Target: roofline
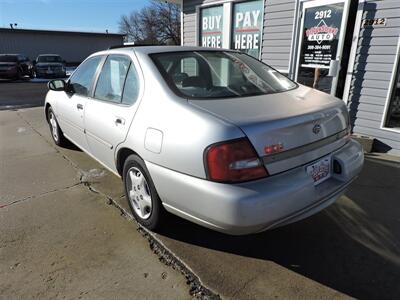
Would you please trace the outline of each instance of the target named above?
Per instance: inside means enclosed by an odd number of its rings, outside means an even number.
[[[13,28],[15,29],[0,27],[0,32],[4,32],[25,33],[38,33],[63,34],[71,34],[86,35],[113,36],[118,36],[122,37],[126,35],[125,34],[117,33],[89,32],[77,31],[57,30],[37,29],[29,29]]]
[[[169,2],[169,3],[181,5],[181,2],[182,4],[183,0],[156,0],[159,2]]]

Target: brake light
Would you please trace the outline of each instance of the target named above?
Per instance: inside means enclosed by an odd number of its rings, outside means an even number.
[[[247,138],[243,138],[212,145],[206,149],[205,161],[209,179],[220,182],[242,182],[257,179],[268,176],[268,172],[261,162],[256,152],[250,143]]]

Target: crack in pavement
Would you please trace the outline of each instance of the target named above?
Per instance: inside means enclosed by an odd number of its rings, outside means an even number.
[[[50,142],[27,120],[16,110],[17,115],[36,133],[51,147],[77,171],[79,175],[79,182],[70,187],[64,188],[65,189],[80,185],[87,187],[90,192],[100,195],[106,199],[106,203],[118,209],[123,217],[130,221],[133,220],[137,227],[137,231],[148,241],[150,249],[158,258],[160,262],[181,273],[186,278],[186,282],[189,287],[189,293],[190,295],[199,299],[205,299],[216,300],[221,298],[218,294],[205,286],[197,275],[175,254],[164,245],[160,239],[156,237],[153,233],[145,228],[135,220],[131,213],[126,210],[121,206],[110,196],[94,188],[89,180],[85,178],[86,172],[78,167],[75,163],[60,151],[55,145]],[[41,196],[31,196],[20,200],[19,202]],[[63,190],[62,188],[44,193],[45,194]],[[126,196],[117,197],[120,199]]]
[[[208,288],[204,286],[199,277],[180,259],[167,248],[153,233],[142,226],[138,224],[139,228],[136,230],[143,235],[142,236],[148,240],[150,247],[154,254],[158,256],[160,262],[166,265],[171,267],[181,273],[186,279],[186,284],[190,286],[190,290],[189,291],[190,295],[195,297],[199,299],[204,299],[217,300],[221,298],[217,293]]]
[[[2,205],[0,205],[0,209],[8,207],[31,199],[40,197],[53,193],[61,191],[64,191],[75,187],[81,185],[81,182],[79,182],[72,185],[65,187],[52,190],[48,191],[35,195],[28,196],[20,199],[15,200],[9,203]]]
[[[259,274],[257,274],[257,275],[251,278],[245,282],[244,283],[244,284],[235,291],[230,298],[235,299],[236,296],[241,292],[246,289],[249,284],[259,277]]]

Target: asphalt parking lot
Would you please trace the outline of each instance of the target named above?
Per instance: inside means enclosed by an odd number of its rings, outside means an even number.
[[[20,108],[36,107],[43,106],[45,98],[47,91],[47,82],[51,79],[37,78],[31,79],[26,76],[23,79],[17,80],[0,79],[0,110],[4,110]],[[75,69],[75,67],[67,67],[67,76],[70,76]]]
[[[43,106],[46,93],[47,93],[47,80],[31,80],[27,78],[20,80],[16,81],[4,80],[0,79],[0,110],[4,110],[9,109],[18,108]]]
[[[400,184],[400,163],[371,156],[367,158],[364,170],[345,195],[335,204],[318,214],[303,221],[260,234],[241,237],[233,237],[217,233],[172,216],[168,225],[160,232],[150,236],[144,232],[131,220],[123,194],[121,181],[76,147],[60,148],[53,145],[41,107],[27,109],[5,110],[0,112],[0,249],[0,298],[61,298],[65,296],[71,298],[188,298],[190,290],[200,289],[199,285],[211,290],[210,296],[241,299],[292,298],[324,298],[398,299],[400,294]],[[24,90],[27,96],[38,92],[27,83],[0,84],[0,88],[11,94]],[[0,101],[4,95],[0,90]]]

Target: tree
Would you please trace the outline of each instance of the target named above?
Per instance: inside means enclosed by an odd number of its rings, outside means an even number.
[[[134,11],[128,15],[122,15],[119,24],[120,32],[126,35],[126,41],[144,44],[160,45],[171,44],[179,45],[181,37],[180,34],[180,7],[176,4],[168,3],[161,1],[152,0],[149,6],[145,7],[138,11]]]

